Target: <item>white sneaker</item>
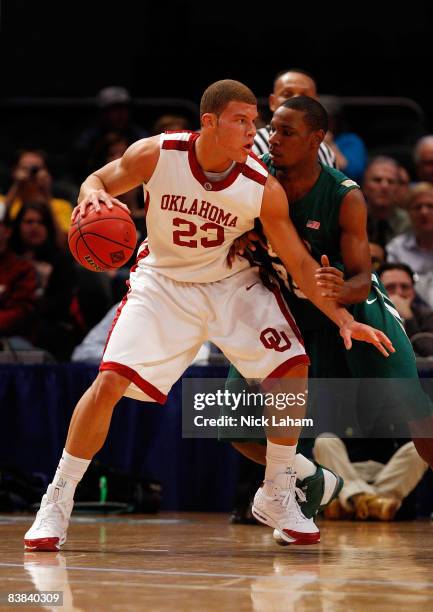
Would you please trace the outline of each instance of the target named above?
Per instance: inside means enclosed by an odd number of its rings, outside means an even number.
[[[73,506],[73,499],[69,499],[58,501],[49,501],[48,497],[50,496],[53,485],[51,484],[48,488],[47,493],[43,496],[40,508],[31,527],[26,533],[24,537],[24,549],[31,551],[58,551],[60,547],[66,540],[66,536],[69,520]]]
[[[300,506],[303,513],[307,518],[313,517],[320,511],[330,504],[333,500],[337,498],[344,484],[343,478],[331,470],[316,463],[317,468],[315,474],[297,482],[298,487],[301,488],[305,496],[305,502],[301,502]],[[288,542],[283,538],[277,528],[273,533],[273,538],[276,543],[281,546],[287,546]]]
[[[320,542],[320,532],[312,518],[306,518],[302,512],[297,500],[305,501],[305,495],[302,490],[296,487],[296,473],[289,468],[285,473],[278,474],[273,481],[265,481],[256,493],[251,511],[257,520],[276,529],[284,541],[291,544],[313,544]]]

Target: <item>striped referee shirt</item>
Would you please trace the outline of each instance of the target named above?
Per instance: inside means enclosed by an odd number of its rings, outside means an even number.
[[[270,127],[266,125],[266,127],[258,129],[254,140],[253,151],[257,156],[259,156],[269,152],[269,139]],[[318,156],[320,162],[324,165],[336,168],[336,160],[335,155],[328,145],[322,142],[319,149]]]

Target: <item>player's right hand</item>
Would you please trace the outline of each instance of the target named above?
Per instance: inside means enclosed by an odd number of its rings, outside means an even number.
[[[345,283],[344,279],[344,275],[342,271],[330,265],[329,259],[327,255],[321,255],[321,266],[315,273],[316,284],[321,287],[321,295],[326,298],[335,300],[338,302],[344,290]]]
[[[96,212],[100,212],[102,204],[111,210],[114,206],[118,206],[122,208],[130,214],[128,206],[102,189],[97,190],[92,190],[73,210],[71,217],[71,221],[74,222],[77,216],[85,217],[89,209],[92,207]]]
[[[255,242],[259,242],[264,248],[266,248],[259,236],[255,231],[249,231],[242,235],[234,241],[228,253],[227,258],[227,263],[230,269],[231,268],[235,258],[238,255],[243,256],[246,250],[255,251],[256,247]]]

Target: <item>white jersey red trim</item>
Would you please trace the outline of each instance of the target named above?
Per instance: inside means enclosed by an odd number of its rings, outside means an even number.
[[[230,269],[227,264],[226,258],[231,245],[235,239],[254,227],[254,221],[260,214],[264,188],[268,174],[267,169],[254,157],[249,155],[245,163],[236,163],[229,174],[222,181],[210,182],[198,163],[195,152],[195,142],[200,134],[188,132],[171,132],[160,135],[160,156],[152,177],[145,186],[147,215],[146,220],[148,236],[145,244],[149,250],[149,256],[140,260],[138,265],[152,269],[177,281],[200,283],[214,282],[232,275],[249,266],[247,260],[238,256]]]

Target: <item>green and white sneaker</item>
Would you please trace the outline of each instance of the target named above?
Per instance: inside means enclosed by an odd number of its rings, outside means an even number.
[[[344,479],[329,469],[315,463],[317,469],[315,474],[306,478],[301,481],[297,481],[296,486],[304,492],[305,496],[305,501],[300,501],[299,505],[305,518],[313,518],[318,512],[322,510],[334,499],[338,496],[344,484]],[[282,537],[278,529],[274,529],[273,536],[275,542],[281,546],[285,546],[289,544],[286,539]]]
[[[300,507],[298,500],[305,501],[305,495],[296,485],[297,480],[295,471],[288,467],[285,472],[279,473],[271,480],[265,480],[256,493],[252,508],[252,514],[259,521],[275,529],[283,540],[290,544],[314,544],[320,542],[320,532],[312,518],[305,517]]]

